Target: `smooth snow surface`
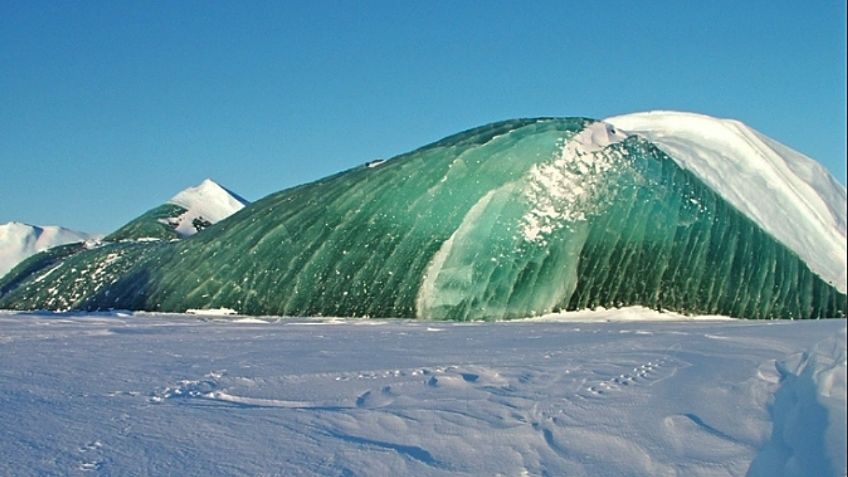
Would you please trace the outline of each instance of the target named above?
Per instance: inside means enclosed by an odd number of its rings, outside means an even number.
[[[640,135],[654,143],[684,168],[691,171],[733,205],[801,257],[813,271],[845,294],[847,288],[846,250],[846,190],[817,162],[771,139],[740,122],[691,113],[657,111],[617,116],[603,120],[621,130]]]
[[[179,315],[0,314],[0,475],[70,475],[511,476],[770,476],[793,475],[842,476],[846,470],[846,320],[758,322],[730,320],[719,321],[583,323],[555,322],[466,323],[381,320],[268,320],[261,322]],[[595,311],[616,320],[615,311]],[[639,315],[646,311],[635,309],[623,313]]]
[[[179,217],[179,222],[175,229],[181,236],[190,236],[197,232],[192,222],[197,218],[202,218],[213,224],[231,215],[244,207],[250,202],[209,179],[205,179],[199,185],[183,190],[167,202],[184,208],[188,211]]]
[[[95,240],[99,236],[75,231],[57,226],[36,226],[15,222],[11,222],[4,224],[0,224],[0,278],[22,261],[30,256],[49,248],[70,243],[81,242],[89,240]]]

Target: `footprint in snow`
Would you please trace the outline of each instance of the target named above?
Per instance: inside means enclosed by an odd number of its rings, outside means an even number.
[[[612,392],[624,390],[635,385],[650,385],[674,374],[679,367],[671,358],[667,357],[657,360],[652,360],[633,368],[628,372],[619,374],[615,377],[593,383],[584,389],[592,395],[601,395]]]
[[[369,390],[359,395],[356,400],[356,408],[376,408],[388,406],[393,403],[397,395],[390,386],[385,386],[379,391]]]
[[[103,466],[105,461],[100,454],[101,454],[103,445],[100,441],[96,440],[87,443],[78,448],[78,451],[83,457],[78,466],[78,469],[85,472],[92,471],[99,471]]]

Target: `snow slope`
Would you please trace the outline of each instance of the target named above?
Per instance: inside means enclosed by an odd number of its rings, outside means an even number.
[[[465,476],[765,476],[798,475],[841,476],[845,474],[846,320],[757,322],[730,320],[719,321],[578,323],[566,322],[461,323],[384,320],[250,320],[178,315],[0,314],[0,475],[112,475]],[[616,321],[620,312],[600,310],[595,314]],[[645,310],[629,309],[628,317],[650,317]]]
[[[36,226],[15,222],[11,222],[4,224],[0,224],[0,276],[4,275],[16,265],[31,255],[55,246],[95,239],[99,237],[94,235],[75,231],[57,226]]]
[[[682,167],[691,171],[743,213],[805,260],[811,270],[845,293],[847,288],[846,251],[846,190],[817,162],[771,139],[738,121],[716,118],[693,113],[655,111],[611,117],[603,120],[619,129],[645,137],[669,155]]]
[[[179,217],[175,229],[181,236],[190,236],[197,232],[192,222],[198,218],[215,223],[231,215],[244,207],[249,202],[210,179],[204,179],[199,185],[185,189],[170,199],[168,203],[183,207],[187,211]]]

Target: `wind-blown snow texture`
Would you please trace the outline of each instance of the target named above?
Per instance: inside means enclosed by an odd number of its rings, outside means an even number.
[[[453,476],[457,475],[558,476],[843,476],[846,471],[846,325],[844,320],[755,322],[735,321],[668,323],[587,323],[559,322],[467,323],[359,320],[240,322],[171,316],[0,314],[0,475],[120,475]],[[579,314],[578,319],[645,318],[644,312],[624,311]]]
[[[846,296],[821,278],[821,265],[834,257],[834,243],[844,235],[844,221],[831,223],[815,214],[845,207],[832,202],[845,194],[838,184],[821,181],[812,173],[780,181],[763,165],[757,149],[744,149],[733,135],[715,159],[704,151],[719,151],[723,144],[711,134],[698,144],[685,127],[679,136],[692,144],[684,159],[673,158],[649,141],[604,123],[581,118],[511,120],[467,131],[372,167],[363,166],[264,198],[193,237],[172,243],[117,243],[69,256],[44,279],[48,269],[30,264],[0,284],[0,307],[23,309],[131,309],[181,312],[188,309],[225,308],[252,315],[411,317],[464,320],[521,318],[555,311],[638,305],[684,312],[755,318],[803,318],[844,316],[848,310]],[[779,198],[804,198],[806,205],[757,216],[740,209],[726,197],[731,187],[704,180],[728,175],[696,173],[681,164],[710,163],[726,172],[726,157],[751,165],[737,166],[742,172],[763,169],[767,188],[800,190],[798,184],[813,180],[807,191],[771,194]],[[775,220],[815,229],[800,246],[783,239],[784,225],[768,230],[758,222]],[[782,175],[813,168],[805,157],[786,157]]]
[[[97,239],[95,235],[79,232],[57,226],[36,226],[15,222],[0,224],[0,278],[22,261],[35,254],[53,247],[66,244]]]

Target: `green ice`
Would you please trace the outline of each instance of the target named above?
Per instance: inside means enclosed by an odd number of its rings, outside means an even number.
[[[145,239],[152,239],[169,240],[181,238],[175,229],[175,225],[180,215],[186,212],[186,209],[178,205],[166,203],[148,211],[125,225],[105,238],[106,241],[119,241]]]
[[[115,308],[180,312],[190,308],[232,308],[243,314],[367,317],[410,317],[459,320],[519,318],[561,310],[638,305],[687,313],[721,314],[749,318],[805,318],[845,316],[847,298],[819,278],[793,253],[651,144],[634,136],[598,151],[566,154],[574,136],[593,121],[581,118],[504,121],[468,131],[378,164],[366,165],[271,195],[185,240],[140,243],[119,242],[41,262],[31,258],[0,281],[0,308],[95,309]]]

